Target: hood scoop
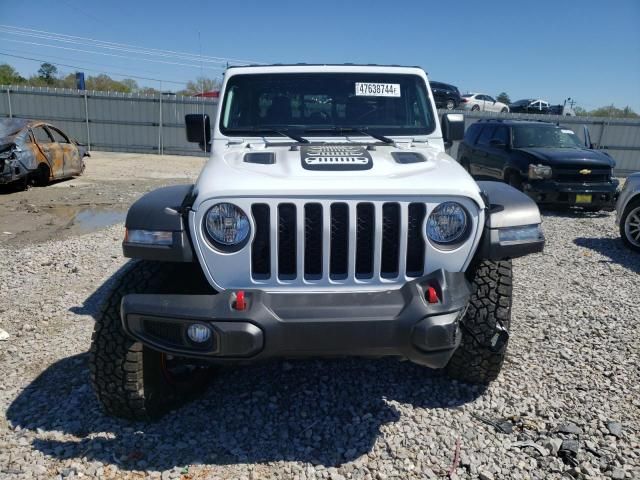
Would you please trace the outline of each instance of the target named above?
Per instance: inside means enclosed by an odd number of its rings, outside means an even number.
[[[275,152],[249,152],[244,155],[243,160],[246,163],[260,164],[267,165],[276,164],[275,157]]]
[[[407,152],[401,151],[399,152],[391,152],[392,157],[397,163],[402,164],[408,164],[426,162],[426,158],[421,154],[417,152]]]

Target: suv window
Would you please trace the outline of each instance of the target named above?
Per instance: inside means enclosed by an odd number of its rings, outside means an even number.
[[[464,142],[470,145],[474,144],[482,127],[482,125],[478,123],[474,123],[467,128],[464,138]]]
[[[482,132],[479,137],[477,143],[479,145],[489,146],[490,140],[493,136],[493,133],[496,127],[493,125],[485,125]]]
[[[492,137],[491,140],[497,140],[501,143],[505,145],[509,145],[509,129],[505,126],[500,126],[496,127]]]
[[[47,131],[42,127],[37,127],[32,129],[35,138],[37,143],[50,143],[53,141],[52,140]]]

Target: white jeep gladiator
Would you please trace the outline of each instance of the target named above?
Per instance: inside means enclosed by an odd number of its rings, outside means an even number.
[[[453,378],[483,384],[495,379],[503,363],[511,320],[512,258],[543,250],[540,213],[534,201],[510,186],[496,182],[475,182],[444,149],[464,135],[463,115],[445,114],[440,124],[426,73],[417,67],[337,65],[274,65],[230,68],[226,71],[214,126],[204,114],[186,115],[187,137],[212,154],[195,185],[170,186],[147,193],[131,207],[125,222],[124,256],[134,258],[117,278],[95,327],[91,350],[92,382],[100,402],[109,414],[136,419],[155,418],[205,387],[212,366],[255,361],[277,357],[394,356],[445,371]]]

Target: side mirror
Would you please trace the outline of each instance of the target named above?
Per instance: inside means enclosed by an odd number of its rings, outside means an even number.
[[[198,143],[201,149],[209,152],[209,146],[211,139],[211,135],[210,120],[208,114],[185,114],[185,121],[187,138],[187,142]]]
[[[465,130],[465,126],[464,115],[447,113],[442,115],[441,126],[445,144],[450,144],[454,141],[458,141],[463,139]]]

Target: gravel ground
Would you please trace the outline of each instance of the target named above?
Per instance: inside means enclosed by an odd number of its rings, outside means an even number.
[[[513,328],[508,358],[500,378],[485,390],[447,380],[440,374],[409,363],[387,360],[282,361],[223,370],[204,396],[154,424],[127,422],[103,416],[88,381],[87,356],[94,315],[109,285],[125,262],[120,253],[121,225],[92,233],[44,243],[0,246],[1,295],[0,325],[10,336],[0,343],[0,478],[72,478],[84,476],[106,478],[260,479],[265,478],[302,479],[483,478],[640,478],[640,302],[640,256],[623,248],[611,214],[546,214],[544,228],[548,240],[546,252],[514,261],[515,295]]]

